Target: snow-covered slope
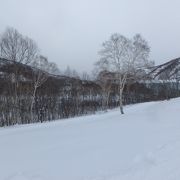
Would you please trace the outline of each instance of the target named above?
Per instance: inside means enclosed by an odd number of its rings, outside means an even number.
[[[151,69],[150,68],[150,72],[149,74],[153,79],[166,80],[178,80],[179,82],[180,78],[180,58],[175,58],[177,59],[174,59],[163,64],[156,66]]]
[[[121,116],[118,110],[113,110],[107,113],[94,115],[90,116],[58,121],[50,123],[30,125],[0,129],[0,180],[180,180],[180,99],[174,99],[169,101],[144,103],[136,105],[129,106],[125,108],[126,115]]]

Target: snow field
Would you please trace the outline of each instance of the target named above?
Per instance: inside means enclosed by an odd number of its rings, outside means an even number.
[[[144,103],[135,105],[127,106],[124,115],[120,115],[119,110],[112,110],[106,113],[80,117],[67,120],[61,120],[49,123],[20,126],[0,129],[0,180],[180,180],[180,98],[168,101]]]

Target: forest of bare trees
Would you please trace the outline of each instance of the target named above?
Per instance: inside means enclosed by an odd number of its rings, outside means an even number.
[[[103,43],[99,53],[99,61],[95,63],[95,68],[93,72],[93,76],[85,72],[79,73],[69,67],[64,72],[60,71],[58,67],[55,63],[49,62],[48,58],[42,55],[36,43],[31,39],[21,34],[13,28],[8,28],[0,35],[0,126],[8,126],[18,124],[23,124],[48,121],[95,113],[100,110],[105,111],[110,108],[119,107],[122,114],[124,113],[123,106],[129,104],[157,100],[162,100],[180,96],[179,80],[180,81],[179,74],[180,60],[177,59],[168,64],[168,63],[161,66],[154,66],[153,62],[149,60],[150,47],[146,41],[138,34],[131,39],[125,37],[119,34],[113,34],[108,40]]]

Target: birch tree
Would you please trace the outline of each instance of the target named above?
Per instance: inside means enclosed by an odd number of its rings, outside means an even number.
[[[106,41],[102,44],[102,48],[99,52],[100,58],[99,62],[105,62],[106,66],[108,63],[109,71],[114,73],[114,79],[117,80],[118,84],[119,98],[119,105],[121,114],[124,114],[123,105],[123,94],[124,88],[128,80],[132,79],[136,79],[136,77],[137,73],[140,68],[144,68],[148,63],[148,60],[150,49],[147,42],[138,34],[133,37],[133,39],[129,39],[117,33],[112,35],[111,35],[110,39]]]
[[[33,76],[33,82],[32,80],[33,86],[33,88],[31,98],[32,96],[30,108],[31,114],[31,121],[33,121],[33,109],[36,97],[36,95],[38,88],[44,84],[48,78],[48,71],[50,71],[50,68],[47,58],[43,56],[37,56],[35,60],[32,62],[31,66],[36,68]]]

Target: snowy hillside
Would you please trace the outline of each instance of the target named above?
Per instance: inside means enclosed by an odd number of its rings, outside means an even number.
[[[175,58],[177,59],[174,59],[165,63],[152,68],[150,71],[151,71],[149,75],[154,79],[167,80],[179,80],[180,78],[179,69],[180,71],[180,58]]]
[[[0,180],[180,180],[180,99],[174,99],[169,101],[144,103],[136,105],[129,106],[125,108],[126,114],[122,116],[117,109],[104,114],[101,114],[67,120],[62,120],[50,123],[20,126],[21,127],[0,128]]]

